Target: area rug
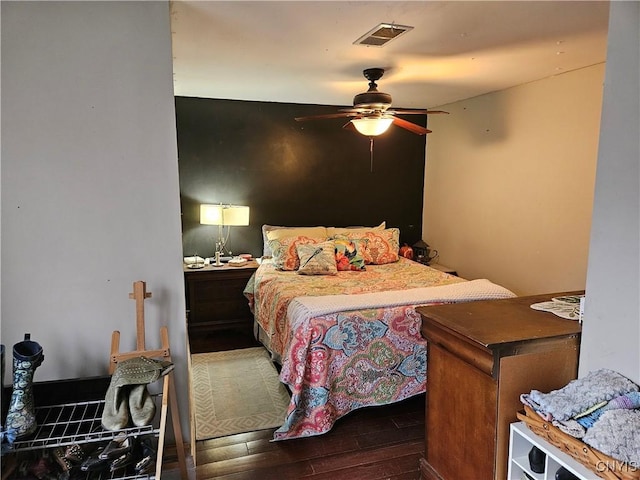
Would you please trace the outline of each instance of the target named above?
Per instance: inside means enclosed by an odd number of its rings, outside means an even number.
[[[192,371],[192,390],[195,418],[195,440],[204,440],[233,434],[278,427],[283,424],[289,400],[288,391],[278,379],[278,374],[270,359],[269,353],[262,347],[197,354],[191,355]]]

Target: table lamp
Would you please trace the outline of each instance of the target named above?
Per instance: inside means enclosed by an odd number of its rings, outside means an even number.
[[[222,266],[221,260],[221,256],[224,256],[224,252],[229,239],[231,226],[249,226],[249,214],[250,210],[248,206],[241,206],[217,204],[200,204],[200,223],[206,225],[218,225],[218,238],[216,242],[215,257],[215,262],[214,266]]]

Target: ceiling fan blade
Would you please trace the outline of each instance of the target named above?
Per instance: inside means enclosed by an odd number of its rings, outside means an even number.
[[[437,110],[401,110],[391,109],[387,111],[387,113],[402,114],[404,115],[409,114],[449,114],[449,112]]]
[[[300,117],[295,118],[296,121],[305,121],[309,120],[322,119],[341,118],[350,117],[358,115],[357,113],[353,112],[340,112],[342,113],[337,113],[320,115],[316,115]]]
[[[393,123],[399,127],[400,127],[419,135],[424,135],[432,131],[421,126],[397,117],[393,117]]]

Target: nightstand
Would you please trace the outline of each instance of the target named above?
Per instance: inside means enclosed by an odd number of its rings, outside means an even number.
[[[243,291],[251,276],[259,266],[256,261],[250,261],[244,266],[230,266],[226,264],[221,267],[206,266],[200,269],[192,269],[185,267],[184,271],[188,330],[191,335],[195,331],[201,332],[207,330],[241,330],[251,333],[253,328],[253,316],[249,308],[248,301],[244,295]]]
[[[455,269],[439,264],[435,263],[427,264],[430,267],[451,275],[457,276],[457,272]]]

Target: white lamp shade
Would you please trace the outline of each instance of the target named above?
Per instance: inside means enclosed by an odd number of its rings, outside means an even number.
[[[200,204],[200,223],[207,225],[222,225],[222,205]]]
[[[208,225],[237,226],[249,226],[249,214],[250,210],[248,206],[219,205],[209,204],[200,204],[200,223]]]
[[[394,120],[391,118],[362,118],[350,120],[351,121],[359,133],[368,136],[377,136],[387,131]]]
[[[248,206],[224,206],[223,209],[223,225],[234,226],[249,226],[249,216],[250,210]]]

